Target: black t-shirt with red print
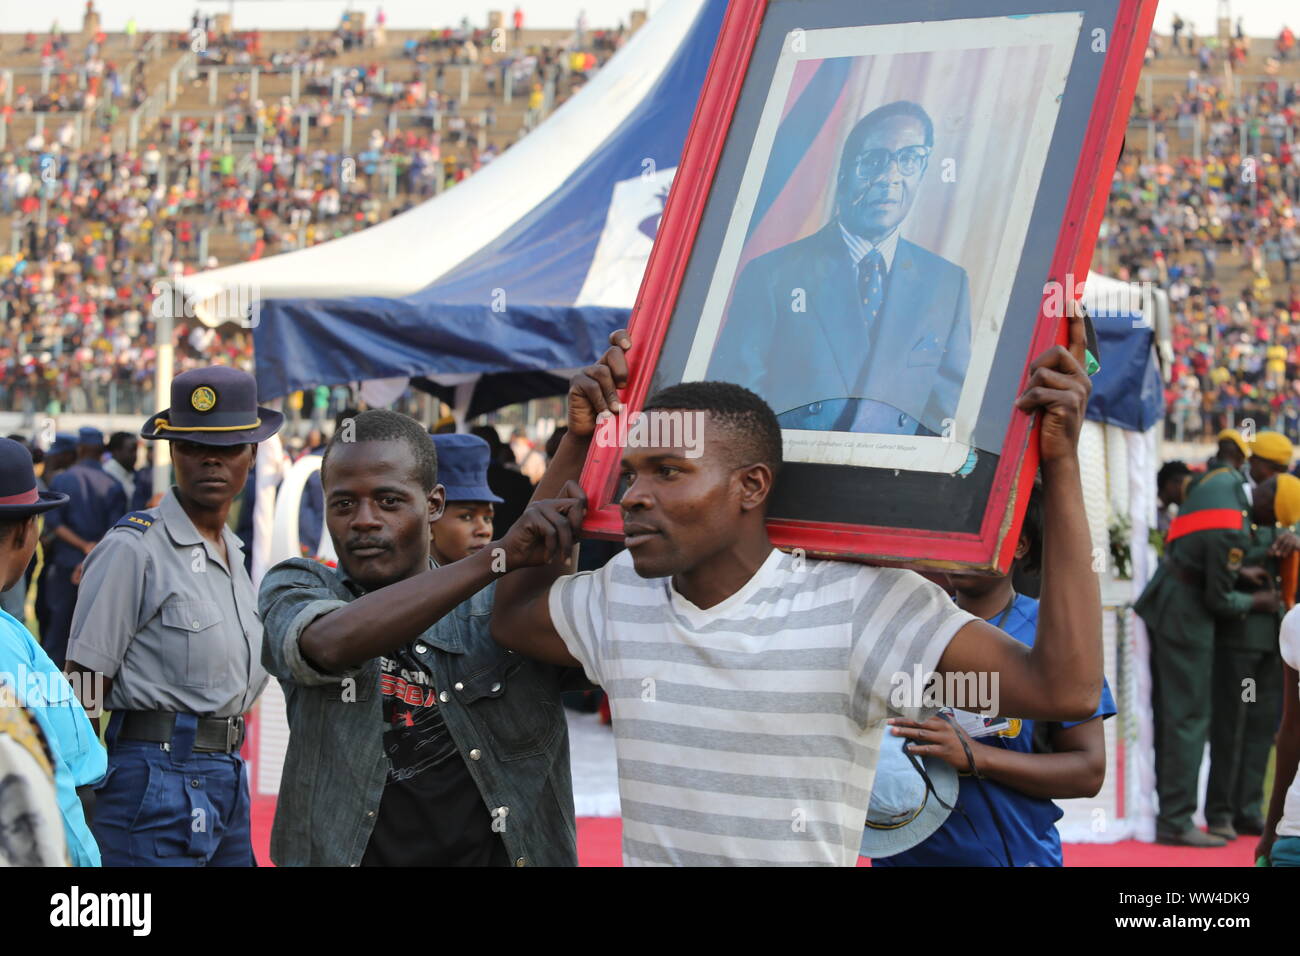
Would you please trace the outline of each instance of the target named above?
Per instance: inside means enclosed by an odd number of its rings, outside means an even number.
[[[477,787],[443,720],[428,660],[439,650],[417,641],[399,648],[392,657],[381,657],[382,712],[385,723],[383,746],[391,764],[376,822],[361,865],[392,866],[507,866],[509,859],[500,835],[492,830],[490,816]]]

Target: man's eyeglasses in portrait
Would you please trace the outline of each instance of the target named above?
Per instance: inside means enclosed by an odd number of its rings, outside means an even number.
[[[905,146],[895,151],[880,148],[869,150],[858,156],[855,166],[856,174],[860,179],[871,180],[883,174],[887,169],[891,161],[896,163],[901,174],[906,176],[911,175],[923,168],[931,151],[931,147],[921,145]]]

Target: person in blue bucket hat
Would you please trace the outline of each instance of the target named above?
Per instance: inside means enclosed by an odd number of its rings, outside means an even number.
[[[492,492],[486,480],[491,451],[486,441],[472,434],[449,433],[432,436],[437,455],[439,480],[446,492],[446,503],[442,516],[431,524],[431,554],[440,566],[460,560],[486,547],[493,539],[494,505],[502,503],[503,499]]]
[[[266,683],[256,595],[244,564],[241,543],[227,522],[232,504],[244,487],[259,443],[275,434],[283,423],[282,413],[258,405],[256,383],[248,372],[216,366],[186,371],[172,380],[170,406],[149,418],[140,433],[144,439],[170,441],[176,481],[156,507],[126,514],[104,537],[87,558],[68,649],[68,670],[101,677],[106,706],[113,714],[107,730],[108,775],[100,790],[93,828],[107,866],[252,866],[248,774],[240,752],[244,737],[244,717]]]

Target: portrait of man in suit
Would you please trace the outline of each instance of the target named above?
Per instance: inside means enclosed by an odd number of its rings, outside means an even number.
[[[901,232],[925,177],[934,145],[934,123],[917,102],[897,100],[870,111],[853,126],[842,148],[831,221],[817,232],[752,259],[741,271],[706,377],[734,382],[754,390],[775,408],[782,428],[901,435],[943,435],[955,414],[971,354],[970,285],[963,267],[902,237]]]

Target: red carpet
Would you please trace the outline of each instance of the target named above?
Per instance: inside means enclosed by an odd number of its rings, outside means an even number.
[[[1252,865],[1252,852],[1256,842],[1254,837],[1243,837],[1223,849],[1205,850],[1172,847],[1129,841],[1112,844],[1068,844],[1063,848],[1066,866],[1083,867],[1232,867]],[[578,823],[579,858],[582,866],[621,866],[621,821],[616,818],[579,818]],[[269,846],[270,829],[276,800],[270,797],[258,797],[253,800],[252,831],[255,854],[260,865],[270,865]],[[865,859],[858,865],[869,865]]]

